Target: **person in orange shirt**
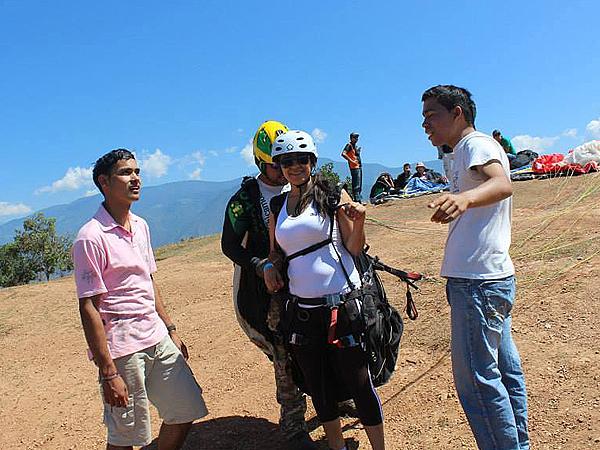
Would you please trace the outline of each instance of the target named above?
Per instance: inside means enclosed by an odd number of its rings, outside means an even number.
[[[362,167],[360,155],[361,147],[356,146],[359,137],[359,133],[352,132],[350,135],[350,142],[346,144],[342,152],[341,156],[348,161],[350,171],[352,180],[352,192],[353,200],[356,202],[362,203],[361,195],[362,187]]]

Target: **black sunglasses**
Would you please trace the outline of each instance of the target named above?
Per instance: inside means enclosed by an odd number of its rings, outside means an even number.
[[[309,164],[310,160],[310,156],[307,154],[301,154],[299,155],[295,155],[283,156],[279,161],[279,165],[283,168],[288,168],[296,164],[305,165]]]

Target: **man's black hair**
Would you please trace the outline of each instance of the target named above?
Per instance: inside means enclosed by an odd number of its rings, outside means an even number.
[[[99,158],[95,163],[93,169],[93,179],[94,183],[98,188],[102,194],[104,194],[98,180],[100,175],[111,175],[112,169],[118,161],[123,160],[135,159],[135,156],[128,149],[120,148],[111,151]]]
[[[497,136],[501,135],[501,134],[500,130],[496,129],[492,132],[492,136]]]
[[[472,95],[467,89],[451,85],[438,85],[428,89],[423,93],[422,98],[423,102],[428,99],[433,98],[450,112],[455,106],[460,106],[463,112],[466,122],[473,127],[475,125],[476,109],[476,105],[472,99]]]

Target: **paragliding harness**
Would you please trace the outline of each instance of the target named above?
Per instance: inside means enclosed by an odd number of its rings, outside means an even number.
[[[368,246],[353,260],[361,278],[362,288],[356,288],[342,262],[342,258],[332,240],[332,236],[336,210],[344,205],[339,205],[339,192],[337,192],[328,213],[330,219],[329,236],[324,240],[285,257],[282,276],[287,280],[287,265],[290,260],[308,254],[331,244],[335,252],[345,277],[352,290],[346,294],[329,295],[315,299],[299,298],[288,293],[278,297],[283,301],[282,308],[284,312],[280,322],[281,330],[288,344],[301,345],[309,345],[310,338],[294,331],[293,321],[298,318],[302,321],[304,315],[308,320],[308,312],[299,306],[299,303],[317,305],[329,308],[330,312],[329,324],[327,332],[327,343],[339,348],[352,347],[360,344],[366,352],[371,378],[375,387],[385,384],[391,377],[395,369],[403,327],[403,322],[399,313],[388,301],[384,286],[376,271],[386,271],[406,283],[406,311],[409,318],[413,321],[419,316],[412,297],[411,288],[418,289],[414,282],[422,279],[422,275],[414,272],[406,272],[386,265],[376,257],[368,254]],[[276,221],[285,200],[287,192],[271,199],[271,211]],[[303,382],[299,368],[292,360],[293,375],[298,387],[305,392],[309,393]],[[343,329],[351,333],[340,336],[337,327],[340,321],[344,323]]]

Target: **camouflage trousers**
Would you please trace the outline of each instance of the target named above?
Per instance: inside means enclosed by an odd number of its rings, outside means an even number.
[[[305,415],[307,409],[305,396],[294,383],[288,354],[282,339],[276,339],[276,343],[269,342],[263,335],[253,328],[248,323],[240,314],[236,306],[236,315],[241,327],[253,343],[259,347],[263,352],[272,357],[276,388],[276,399],[280,406],[280,417],[279,422],[280,428],[285,437],[289,439],[307,430]],[[268,313],[267,322],[268,328],[278,335],[277,327],[280,319],[280,303],[271,299]]]

